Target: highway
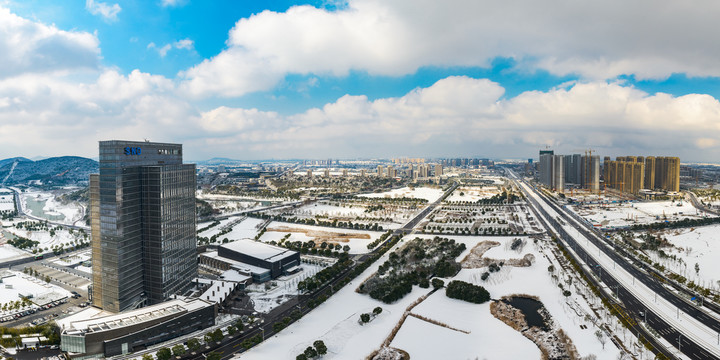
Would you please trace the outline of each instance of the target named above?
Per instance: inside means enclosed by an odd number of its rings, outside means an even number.
[[[579,263],[585,262],[590,270],[610,288],[624,305],[620,310],[628,313],[631,325],[636,323],[639,319],[647,320],[646,324],[671,344],[680,350],[684,354],[693,359],[703,359],[718,358],[670,325],[658,315],[648,310],[634,294],[617,281],[590,256],[585,252],[584,248],[577,243],[576,239],[568,234],[553,216],[549,215],[545,210],[528,191],[529,187],[520,187],[525,191],[532,208],[538,212],[543,214],[550,224],[551,228],[580,256]],[[598,240],[597,235],[588,231],[573,221],[568,214],[543,196],[534,190],[529,190],[534,192],[539,198],[564,218],[566,223],[570,225],[583,235],[616,263],[636,278],[632,281],[640,281],[654,291],[659,296],[677,306],[683,313],[693,317],[715,331],[720,329],[718,321],[701,312],[694,306],[677,297],[646,273],[636,268],[625,259],[617,254],[602,240]],[[640,326],[632,326],[633,332],[643,334],[646,339],[652,339]],[[664,348],[654,344],[659,351]],[[668,356],[667,351],[663,351]]]

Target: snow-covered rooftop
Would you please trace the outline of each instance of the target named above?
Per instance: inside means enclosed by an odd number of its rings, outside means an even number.
[[[252,240],[238,240],[236,241],[221,245],[223,248],[268,261],[276,261],[280,259],[294,255],[297,252],[287,249]]]

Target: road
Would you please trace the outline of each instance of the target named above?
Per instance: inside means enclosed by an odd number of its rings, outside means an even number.
[[[610,288],[624,305],[623,311],[628,312],[632,320],[636,325],[632,327],[633,332],[643,334],[646,339],[653,339],[636,323],[638,318],[647,319],[646,324],[671,344],[676,345],[682,353],[694,359],[704,359],[717,358],[697,344],[683,335],[653,312],[647,310],[635,296],[618,282],[586,253],[582,246],[559,225],[555,218],[549,215],[533,196],[526,194],[532,208],[537,212],[542,213],[549,222],[552,229],[580,256],[579,263],[585,262],[590,270]],[[614,252],[602,240],[598,241],[597,236],[573,222],[565,212],[536,192],[540,199],[550,206],[570,224],[618,264],[635,277],[635,281],[641,281],[662,297],[679,307],[686,314],[694,317],[713,330],[720,331],[720,324],[690,304],[678,298],[663,286],[659,284],[649,275],[639,270],[627,262],[627,260]],[[662,346],[655,345],[658,350],[663,350]],[[671,354],[663,351],[667,357]]]
[[[275,332],[272,325],[286,317],[291,317],[292,311],[299,311],[303,316],[314,309],[307,306],[308,302],[325,295],[329,297],[333,294],[337,287],[342,282],[349,276],[356,267],[362,264],[370,259],[369,253],[357,258],[353,265],[345,269],[331,281],[317,289],[312,294],[306,295],[300,295],[295,306],[285,308],[281,308],[279,312],[272,312],[263,318],[264,322],[246,330],[242,333],[226,339],[223,342],[216,344],[205,350],[201,354],[189,355],[183,359],[204,360],[207,353],[212,351],[221,352],[223,360],[231,359],[236,354],[247,350],[242,347],[242,342],[257,335],[261,335],[264,339],[273,336]],[[386,244],[392,240],[394,236],[402,236],[407,233],[412,231],[416,225],[426,217],[446,198],[460,185],[455,183],[437,200],[429,205],[417,215],[403,226],[393,232],[393,236],[388,236],[388,238],[381,246],[377,246],[370,254],[376,253]]]

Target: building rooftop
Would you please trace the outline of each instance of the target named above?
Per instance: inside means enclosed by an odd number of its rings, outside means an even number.
[[[219,246],[221,247],[267,261],[276,261],[296,254],[296,252],[291,250],[267,244],[259,241],[247,240],[239,240]]]
[[[158,304],[116,314],[112,314],[95,308],[90,308],[72,316],[58,321],[58,325],[62,328],[64,332],[70,335],[77,335],[89,332],[100,332],[120,328],[125,326],[137,324],[164,317],[171,317],[178,314],[199,309],[210,306],[210,303],[199,299],[192,299],[178,298]]]
[[[231,268],[243,273],[250,274],[250,273],[259,274],[264,274],[269,272],[270,270],[268,269],[252,265],[224,257],[220,256],[217,251],[209,251],[201,254],[201,256],[206,256],[212,258],[218,259],[226,263],[230,264]]]

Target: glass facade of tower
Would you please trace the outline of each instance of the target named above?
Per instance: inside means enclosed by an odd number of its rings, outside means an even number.
[[[145,142],[117,141],[100,141],[100,176],[91,177],[91,228],[93,235],[93,304],[106,310],[115,312],[161,302],[173,294],[185,290],[197,275],[195,204],[195,164],[182,164],[182,145]]]

